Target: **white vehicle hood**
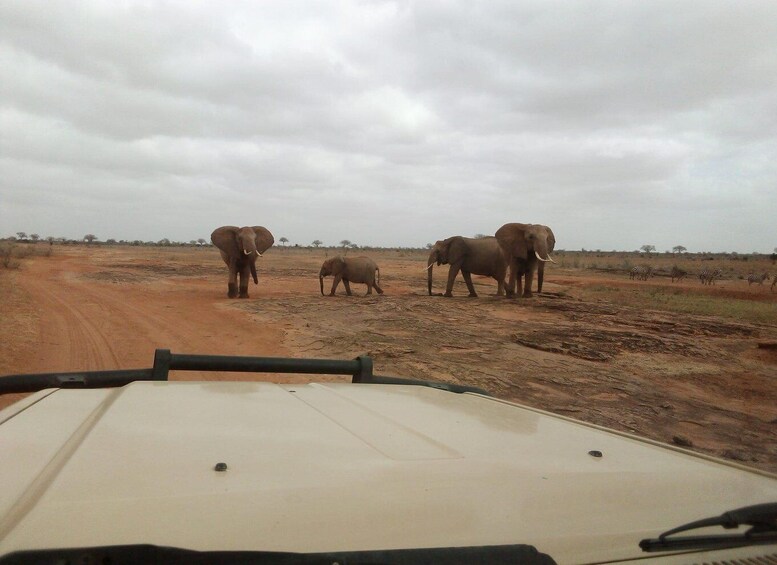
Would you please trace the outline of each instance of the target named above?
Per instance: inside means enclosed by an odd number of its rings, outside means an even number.
[[[45,390],[0,413],[0,554],[31,549],[147,544],[202,550],[249,550],[305,552],[514,544],[531,544],[560,563],[595,562],[645,557],[636,543],[678,525],[752,504],[777,501],[777,477],[533,410],[474,394],[457,394],[416,386],[347,384],[282,385],[241,382],[138,382],[118,389]],[[226,464],[226,471],[215,470],[218,463]]]

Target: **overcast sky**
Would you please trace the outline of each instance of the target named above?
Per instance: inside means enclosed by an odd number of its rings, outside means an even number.
[[[205,2],[0,0],[0,238],[23,232],[80,239],[89,232],[102,240],[189,240],[208,237],[220,225],[261,225],[296,244],[352,242],[372,246],[420,246],[451,235],[493,234],[505,222],[543,223],[554,229],[559,249],[633,250],[649,243],[662,252],[680,244],[690,251],[772,252],[777,245],[777,1],[653,1],[571,2],[535,1],[349,1]]]

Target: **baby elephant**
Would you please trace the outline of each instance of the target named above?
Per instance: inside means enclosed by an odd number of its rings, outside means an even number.
[[[323,262],[319,275],[321,292],[324,296],[324,276],[334,275],[334,279],[330,295],[333,297],[341,279],[344,284],[347,295],[351,296],[350,282],[367,284],[367,294],[372,294],[373,286],[378,294],[384,294],[378,283],[380,273],[378,265],[371,259],[363,256],[357,257],[347,257],[337,256]],[[378,275],[376,282],[376,271]]]

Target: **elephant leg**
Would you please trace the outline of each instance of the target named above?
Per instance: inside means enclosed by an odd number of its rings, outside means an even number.
[[[331,289],[330,296],[334,296],[336,291],[336,289],[340,282],[342,278],[342,275],[338,274],[334,276],[333,284]]]
[[[452,290],[454,285],[455,279],[460,269],[460,265],[452,264],[449,270],[448,278],[446,288],[445,297],[452,297]]]
[[[472,281],[470,272],[462,269],[462,275],[469,291],[469,297],[476,297],[478,296],[474,288]]]
[[[504,279],[501,279],[497,277],[493,277],[496,281],[498,286],[497,291],[497,296],[504,296],[505,294],[505,283]]]
[[[516,295],[516,282],[518,285],[518,292],[520,295],[520,280],[517,276],[517,270],[518,268],[516,259],[512,259],[509,268],[509,276],[506,288],[506,296],[509,298],[514,298]]]
[[[248,264],[244,264],[240,266],[239,277],[239,298],[249,298],[248,292],[248,288],[250,273],[250,268]]]
[[[235,298],[238,296],[237,273],[237,265],[228,263],[229,272],[228,287],[228,298]]]
[[[366,296],[367,295],[371,295],[372,293],[372,285],[373,283],[368,281],[366,284],[367,288]]]
[[[534,275],[534,267],[530,266],[526,270],[526,274],[525,287],[523,293],[523,297],[527,298],[532,297],[531,284],[532,286]]]
[[[350,283],[349,279],[345,278],[343,278],[343,283],[346,290],[346,294],[349,296],[352,296],[352,292],[350,287]]]

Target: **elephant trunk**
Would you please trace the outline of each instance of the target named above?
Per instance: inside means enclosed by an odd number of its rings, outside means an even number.
[[[319,275],[320,285],[320,289],[322,297],[324,294],[324,279],[323,275]]]
[[[249,261],[250,270],[254,283],[258,285],[258,280],[256,268],[255,263],[254,261]]]
[[[534,249],[534,253],[536,257],[539,261],[546,262],[556,262],[550,256],[547,244],[541,237],[535,243]]]

